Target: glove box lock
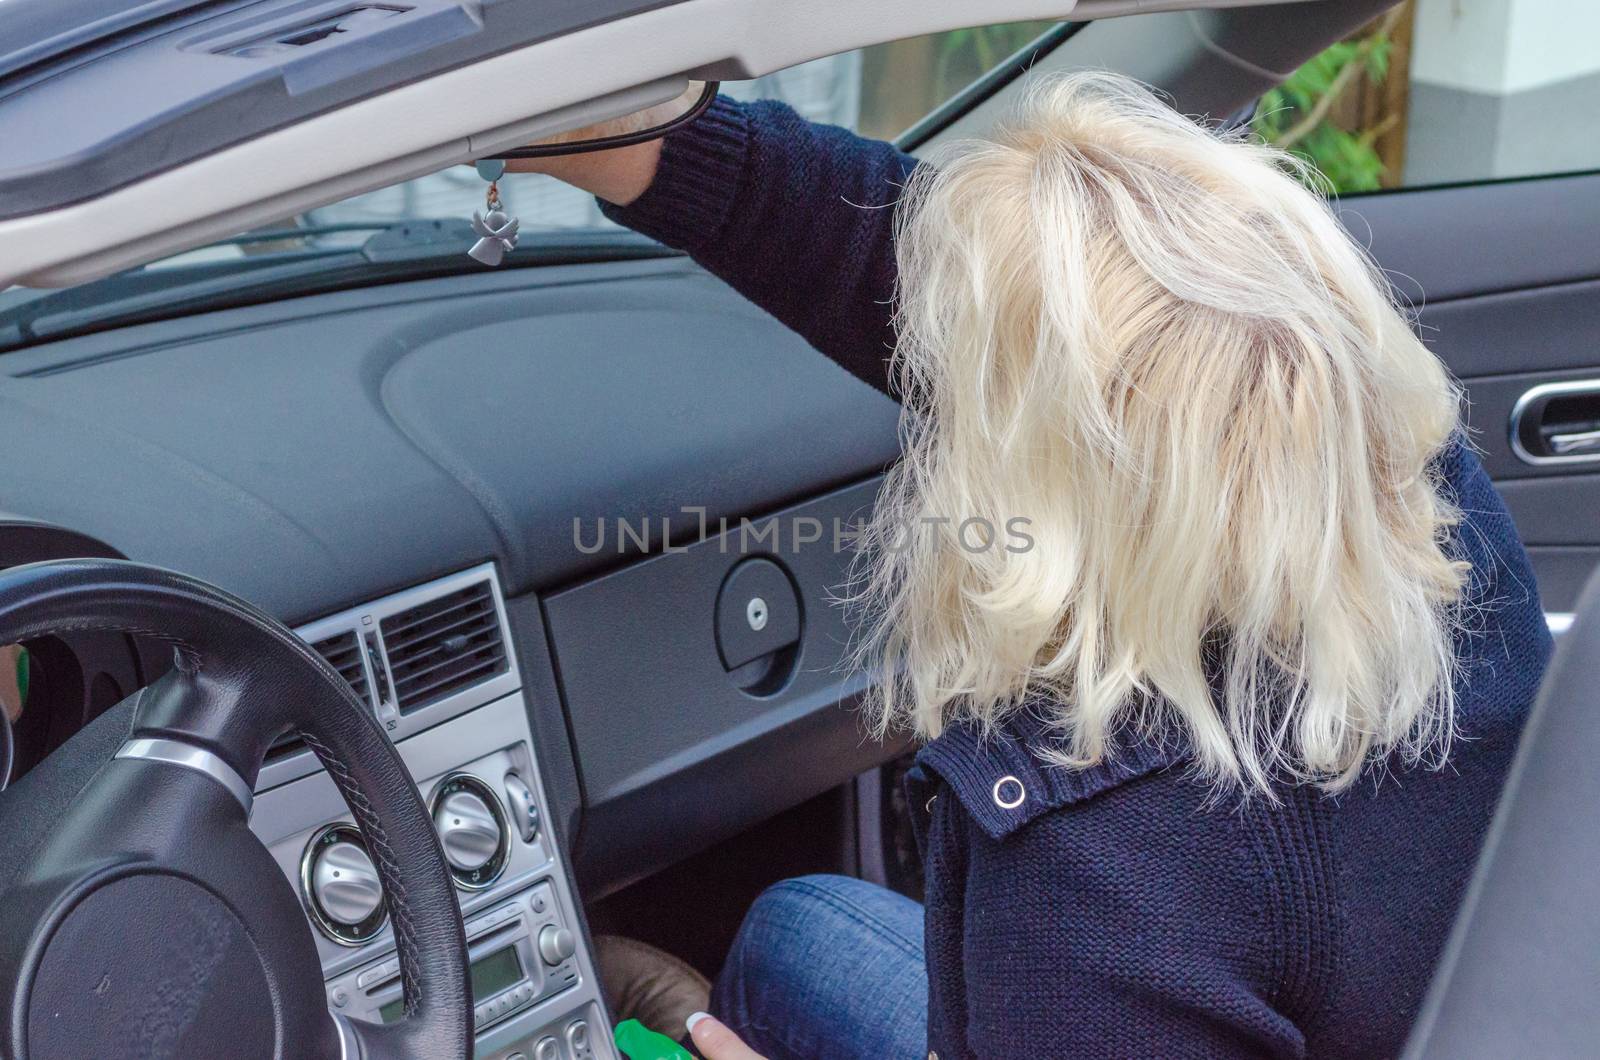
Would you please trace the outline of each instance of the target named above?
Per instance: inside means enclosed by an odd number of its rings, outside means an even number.
[[[753,694],[766,695],[778,690],[786,681],[798,656],[803,614],[799,596],[787,571],[771,558],[761,557],[742,560],[726,575],[718,594],[715,611],[715,637],[720,660],[736,685]]]

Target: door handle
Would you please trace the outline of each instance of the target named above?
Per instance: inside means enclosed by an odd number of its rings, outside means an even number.
[[[1529,388],[1515,403],[1510,416],[1509,437],[1512,450],[1523,462],[1534,465],[1581,463],[1600,461],[1600,378],[1541,384]]]
[[[1555,455],[1571,455],[1600,452],[1600,429],[1570,433],[1555,433],[1548,436],[1549,447]]]

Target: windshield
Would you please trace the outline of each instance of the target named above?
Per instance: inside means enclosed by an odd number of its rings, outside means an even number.
[[[64,291],[0,290],[0,351],[105,327],[343,287],[480,269],[463,251],[472,244],[471,217],[484,206],[486,184],[472,167],[455,167],[288,217],[230,240],[192,250]],[[1052,22],[1026,22],[959,30],[899,41],[816,60],[756,80],[723,83],[723,93],[739,100],[779,99],[808,119],[844,126],[875,138],[894,139],[1051,29]],[[542,174],[505,174],[498,183],[502,197],[519,221],[523,238],[505,263],[512,265],[546,264],[670,253],[606,220],[592,197]]]
[[[892,139],[1050,27],[1050,22],[1028,22],[960,30],[895,42],[820,59],[753,80],[723,83],[721,93],[738,100],[777,99],[791,105],[806,119],[842,126],[875,138]],[[483,203],[484,183],[472,170],[461,167],[351,198],[308,213],[310,224],[388,221],[419,217],[467,217]],[[506,174],[499,183],[503,195],[527,228],[614,228],[600,212],[592,196],[538,174]]]

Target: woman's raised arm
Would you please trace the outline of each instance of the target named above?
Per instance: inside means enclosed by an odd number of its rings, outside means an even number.
[[[512,165],[541,170],[600,196],[608,217],[683,251],[854,374],[887,393],[890,389],[887,362],[893,344],[892,305],[896,270],[893,243],[893,209],[915,160],[886,143],[865,139],[840,128],[807,122],[785,105],[772,101],[742,104],[720,96],[701,117],[664,140],[610,151]]]

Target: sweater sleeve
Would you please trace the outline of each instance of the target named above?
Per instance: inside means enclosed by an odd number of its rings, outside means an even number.
[[[602,202],[607,217],[691,255],[697,262],[806,339],[818,350],[876,388],[890,393],[887,360],[893,347],[892,304],[896,271],[893,246],[893,207],[915,160],[888,144],[861,138],[841,128],[808,122],[775,100],[743,104],[719,96],[701,117],[665,140],[659,168],[650,188],[626,208]]]
[[[1169,778],[1152,776],[1042,816],[1011,834],[994,839],[954,805],[943,806],[929,826],[958,831],[937,845],[962,849],[959,880],[930,873],[927,936],[931,1010],[929,1048],[944,1060],[997,1056],[1226,1058],[1303,1056],[1306,1043],[1298,1030],[1270,1001],[1279,962],[1270,897],[1236,819],[1186,818],[1186,828],[1177,828],[1164,789]]]

